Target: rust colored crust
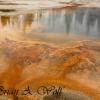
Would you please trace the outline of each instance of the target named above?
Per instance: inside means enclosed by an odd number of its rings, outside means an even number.
[[[89,96],[90,96],[95,100],[99,100],[100,98],[100,94],[99,96],[100,91],[96,90],[78,82],[67,77],[65,77],[65,73],[68,68],[80,62],[84,61],[88,58],[89,59],[91,59],[89,53],[85,48],[85,50],[79,47],[71,48],[64,48],[57,46],[51,45],[44,43],[30,43],[7,41],[9,42],[3,43],[3,50],[8,49],[10,49],[11,50],[9,54],[11,55],[9,59],[10,59],[9,65],[4,72],[0,74],[0,80],[3,81],[5,81],[1,84],[7,87],[14,88],[22,88],[26,85],[30,85],[34,88],[35,88],[41,85],[46,84],[52,84],[65,86],[66,90],[68,88],[75,90],[80,91],[84,93]],[[47,73],[44,69],[45,74],[42,76],[37,78],[35,74],[34,75],[34,71],[32,72],[33,74],[26,79],[24,80],[21,79],[22,75],[22,73],[27,66],[26,67],[18,63],[22,61],[23,62],[24,57],[28,56],[29,57],[33,59],[39,63],[39,58],[39,57],[44,54],[42,53],[47,54],[47,55],[49,59],[48,61],[50,62],[50,56],[53,55],[53,57],[59,57],[63,59],[65,54],[67,57],[68,55],[68,59],[61,62],[62,63],[57,62],[57,65],[55,65],[59,70],[59,68],[61,69],[58,75],[54,78],[51,76],[47,76],[48,72]],[[45,59],[42,58],[42,56],[40,59],[44,61],[44,60],[47,59],[43,56]],[[37,72],[38,74],[38,69]],[[32,71],[31,69],[30,71]],[[28,68],[27,69],[28,71]]]

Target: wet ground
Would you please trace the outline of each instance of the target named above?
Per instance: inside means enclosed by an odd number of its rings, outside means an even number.
[[[7,88],[21,88],[19,89],[25,88],[26,85],[30,85],[34,89],[35,89],[42,85],[46,85],[47,86],[52,84],[57,86],[59,85],[64,86],[64,93],[58,96],[49,94],[49,96],[43,95],[41,96],[36,94],[36,96],[30,96],[26,97],[20,96],[16,99],[15,95],[12,100],[59,100],[75,100],[81,100],[85,98],[85,100],[99,100],[100,96],[100,38],[100,9],[98,4],[96,8],[96,3],[91,3],[91,5],[85,3],[79,2],[71,2],[69,3],[64,0],[63,1],[57,0],[45,0],[45,2],[38,0],[28,0],[30,1],[24,0],[19,1],[11,0],[1,0],[0,3],[0,80],[0,84],[5,86]],[[5,100],[8,100],[9,96],[6,99],[5,96],[1,96],[1,98],[5,98]]]

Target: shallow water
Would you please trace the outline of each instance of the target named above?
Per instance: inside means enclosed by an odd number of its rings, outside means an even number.
[[[74,39],[100,39],[100,13],[100,9],[98,8],[64,8],[60,9],[49,9],[45,10],[41,9],[42,10],[36,10],[28,12],[24,14],[12,15],[5,16],[1,15],[0,18],[0,39],[10,39],[29,40],[34,40],[49,41],[55,43],[66,43]]]
[[[27,40],[37,40],[56,43],[66,43],[69,41],[73,42],[71,41],[78,39],[100,39],[100,13],[100,8],[92,7],[88,8],[84,7],[76,8],[78,7],[65,7],[67,6],[71,6],[70,3],[68,5],[67,3],[71,1],[69,0],[61,0],[63,1],[57,0],[46,0],[42,2],[41,0],[5,0],[1,0],[0,3],[0,40],[4,39],[8,39]],[[73,3],[83,3],[84,2],[82,0],[76,0],[71,3],[73,6]],[[87,2],[91,3],[90,0],[86,1],[85,0],[84,3],[88,3]],[[96,4],[97,2],[99,2],[94,0]]]

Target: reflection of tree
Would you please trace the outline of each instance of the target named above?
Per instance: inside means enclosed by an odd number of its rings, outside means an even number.
[[[96,9],[90,9],[88,15],[88,20],[87,25],[89,28],[90,29],[93,25],[94,27],[94,25],[96,22],[97,19],[98,23],[98,28],[97,28],[100,34],[100,27],[99,29],[100,21],[100,10],[99,10],[95,8]]]
[[[66,32],[69,33],[70,29],[71,19],[72,21],[71,14],[70,16],[66,10],[65,17],[65,22],[66,28]]]
[[[10,21],[10,16],[1,16],[1,22],[4,27],[7,23],[11,22]]]
[[[26,27],[31,27],[33,19],[34,19],[34,16],[31,14],[27,14],[24,18],[23,29],[26,30]]]
[[[42,16],[42,12],[40,11],[36,12],[35,12],[32,14],[21,15],[15,16],[1,16],[0,19],[0,25],[2,25],[2,27],[6,26],[10,26],[8,27],[12,26],[12,31],[15,27],[16,25],[16,28],[26,30],[26,27],[31,27],[32,26],[32,22],[36,21],[37,20],[38,21]],[[35,21],[35,19],[36,19],[36,20]]]
[[[95,8],[91,9],[93,8],[90,8],[86,9],[80,9],[75,12],[76,18],[74,19],[76,19],[75,23],[77,23],[79,27],[81,27],[80,31],[81,29],[85,30],[83,31],[86,32],[86,34],[91,34],[91,31],[94,31],[92,32],[97,31],[93,34],[99,34],[100,32],[99,26],[100,24],[100,10],[97,8]],[[98,24],[97,25],[99,27],[95,27],[96,25],[95,25],[97,20]]]

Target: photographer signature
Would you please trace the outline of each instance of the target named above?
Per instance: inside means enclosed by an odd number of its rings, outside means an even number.
[[[19,90],[21,89],[14,89],[8,88],[7,90],[4,86],[0,86],[0,95],[18,95],[16,96],[21,95],[34,95],[32,94],[37,93],[39,95],[51,95],[49,94],[56,95],[60,95],[62,93],[62,89],[64,89],[60,86],[56,87],[56,86],[51,85],[49,86],[42,86],[38,87],[36,91],[34,92],[28,85],[25,89]]]

